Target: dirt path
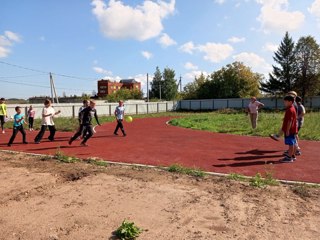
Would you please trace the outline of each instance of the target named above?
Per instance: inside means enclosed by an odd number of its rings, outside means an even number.
[[[317,239],[320,235],[320,188],[307,189],[309,196],[304,199],[293,192],[291,187],[282,185],[263,189],[256,189],[247,184],[222,178],[208,177],[202,179],[174,174],[155,169],[147,169],[115,166],[99,167],[84,163],[65,164],[44,158],[27,156],[23,154],[0,153],[0,240],[31,240],[43,239],[60,240],[73,239],[81,240],[114,239],[111,234],[125,218],[132,221],[145,230],[138,239],[151,240],[230,239]]]
[[[88,143],[90,147],[80,147],[80,141],[75,141],[70,147],[67,143],[72,133],[57,132],[56,142],[50,142],[45,138],[41,144],[32,144],[36,132],[28,133],[28,140],[31,144],[25,145],[21,144],[21,135],[17,137],[16,143],[9,149],[6,144],[10,136],[10,132],[0,136],[0,148],[34,153],[55,154],[58,148],[67,155],[83,158],[92,157],[99,157],[103,159],[118,162],[138,163],[162,166],[167,166],[178,163],[184,166],[200,168],[206,171],[225,173],[237,173],[252,176],[259,172],[271,171],[276,178],[280,179],[302,181],[320,183],[320,163],[319,159],[320,151],[320,142],[310,141],[301,141],[300,145],[303,151],[303,155],[298,157],[297,161],[292,164],[279,164],[279,160],[283,158],[282,154],[286,149],[282,141],[276,142],[268,138],[240,136],[187,129],[165,125],[170,118],[166,117],[137,119],[130,124],[125,125],[128,134],[126,138],[112,135],[116,123],[105,124],[97,129],[97,133]]]

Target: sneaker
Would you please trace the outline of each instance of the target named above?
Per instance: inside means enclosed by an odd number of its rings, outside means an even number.
[[[2,134],[5,134],[5,131],[3,129]]]
[[[296,159],[297,161],[296,156],[292,156],[291,160],[292,159],[294,161],[296,161]]]
[[[280,140],[279,137],[280,139],[279,135],[275,134],[271,134],[269,135],[270,137],[271,138],[276,141],[279,141]]]
[[[282,163],[292,163],[294,160],[291,158],[289,157],[285,157],[279,161]]]
[[[289,153],[288,155],[288,151],[285,151],[283,154],[283,156],[290,158]]]
[[[68,142],[69,145],[71,145],[73,141],[72,140],[71,138]]]
[[[11,144],[7,144],[8,147],[11,147]]]
[[[29,143],[25,141],[24,143],[23,141],[23,144],[27,144]]]
[[[114,135],[118,135],[118,133],[114,132]]]
[[[296,153],[297,156],[299,156],[303,153],[299,150],[297,150]]]
[[[81,142],[80,146],[87,146],[89,145],[84,142]]]
[[[123,133],[123,137],[126,137],[128,135],[125,133]]]
[[[40,144],[40,141],[35,141],[35,144]]]

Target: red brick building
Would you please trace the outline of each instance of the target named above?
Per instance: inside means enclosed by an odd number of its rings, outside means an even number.
[[[104,97],[117,91],[123,88],[126,88],[131,90],[136,89],[141,90],[141,83],[137,81],[134,79],[124,79],[119,82],[108,80],[104,80],[102,79],[98,81],[98,97]]]

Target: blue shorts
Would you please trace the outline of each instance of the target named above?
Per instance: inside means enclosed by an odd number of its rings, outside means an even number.
[[[294,135],[288,135],[290,136],[285,136],[285,145],[287,145],[291,146],[296,144],[296,136]]]

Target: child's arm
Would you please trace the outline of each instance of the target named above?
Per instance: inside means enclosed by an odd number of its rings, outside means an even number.
[[[95,111],[94,115],[97,123],[100,127],[101,125],[99,122],[97,112]]]
[[[290,130],[293,122],[291,118],[288,122],[287,128],[285,134],[286,132],[286,136],[289,136],[290,134]]]
[[[57,115],[61,113],[61,111],[59,109],[58,111],[53,114],[56,115]]]

